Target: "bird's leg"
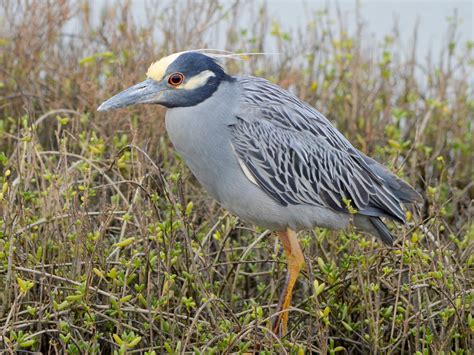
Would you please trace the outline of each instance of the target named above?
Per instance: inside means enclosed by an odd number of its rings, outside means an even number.
[[[287,275],[284,289],[280,296],[277,312],[280,312],[277,317],[273,325],[273,330],[276,334],[278,331],[281,336],[285,335],[287,331],[288,314],[288,310],[291,304],[292,292],[300,271],[304,263],[304,256],[302,252],[296,236],[296,232],[290,229],[285,232],[278,232],[278,237],[283,246],[287,259]]]

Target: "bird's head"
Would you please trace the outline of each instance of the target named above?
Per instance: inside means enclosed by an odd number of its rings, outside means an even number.
[[[98,111],[107,111],[137,104],[159,104],[169,108],[194,106],[210,98],[223,81],[233,81],[232,77],[227,75],[214,57],[195,51],[176,53],[161,59],[149,67],[146,80],[125,90],[105,101],[99,106]]]

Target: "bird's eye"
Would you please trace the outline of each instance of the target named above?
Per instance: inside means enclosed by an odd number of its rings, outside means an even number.
[[[168,79],[168,83],[173,86],[177,86],[181,84],[184,80],[184,75],[181,73],[178,72],[171,74]]]

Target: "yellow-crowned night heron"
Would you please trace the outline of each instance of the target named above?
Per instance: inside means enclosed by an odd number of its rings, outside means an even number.
[[[285,335],[292,291],[304,260],[295,232],[316,226],[338,229],[345,228],[353,217],[355,226],[378,237],[387,244],[392,244],[393,237],[380,217],[388,218],[403,223],[406,219],[400,203],[420,201],[420,195],[411,187],[378,163],[353,147],[349,142],[321,113],[292,94],[264,79],[250,76],[229,76],[218,63],[215,55],[205,51],[188,51],[174,54],[155,62],[148,70],[146,80],[121,92],[103,103],[97,110],[105,111],[135,104],[159,104],[168,108],[166,115],[166,128],[172,142],[202,186],[224,207],[244,220],[277,232],[288,259],[288,274],[285,289],[280,296],[279,313],[273,329]]]

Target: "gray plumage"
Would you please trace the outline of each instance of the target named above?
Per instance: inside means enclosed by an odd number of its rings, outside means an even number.
[[[417,193],[408,185],[374,161],[356,150],[330,123],[323,115],[279,87],[263,79],[252,77],[241,77],[234,82],[222,84],[212,99],[191,108],[178,108],[167,111],[166,124],[171,140],[198,179],[211,194],[215,198],[228,209],[244,219],[271,229],[294,229],[309,228],[315,225],[337,229],[346,227],[350,219],[346,204],[350,201],[359,214],[355,221],[358,227],[378,236],[386,243],[392,243],[392,237],[379,217],[388,217],[404,223],[406,217],[399,203],[411,201],[418,198]],[[242,161],[255,179],[256,184],[244,175],[238,159]]]
[[[357,150],[322,114],[290,93],[264,79],[253,77],[230,77],[212,63],[206,67],[205,60],[193,53],[194,59],[203,69],[192,68],[193,73],[215,73],[204,86],[191,90],[164,90],[166,99],[155,99],[147,93],[146,103],[161,103],[169,108],[166,115],[166,127],[174,146],[182,156],[193,173],[207,191],[226,208],[243,219],[273,230],[302,229],[318,226],[336,229],[345,228],[352,218],[357,227],[377,236],[390,245],[393,239],[388,229],[380,218],[384,217],[403,223],[406,218],[400,204],[422,200],[420,195],[411,187],[378,163]],[[153,92],[148,86],[159,85],[155,82],[129,89],[135,96],[137,92]],[[174,71],[185,65],[192,67],[194,62],[187,63],[187,57],[181,57],[172,64]],[[101,109],[115,108],[123,106],[115,97],[102,105]],[[357,210],[356,214],[349,213],[348,204]],[[126,100],[134,100],[129,92]]]
[[[419,199],[419,195],[407,184],[380,165],[354,148],[340,132],[336,130],[322,114],[286,91],[264,79],[252,77],[245,77],[238,80],[242,90],[241,112],[237,116],[241,120],[233,126],[233,141],[236,151],[257,181],[259,186],[283,206],[296,204],[314,205],[331,209],[338,212],[347,213],[347,204],[350,203],[361,215],[373,217],[371,223],[383,236],[382,240],[387,241],[387,231],[378,217],[386,217],[405,223],[405,214],[400,205],[401,202],[411,202]]]

